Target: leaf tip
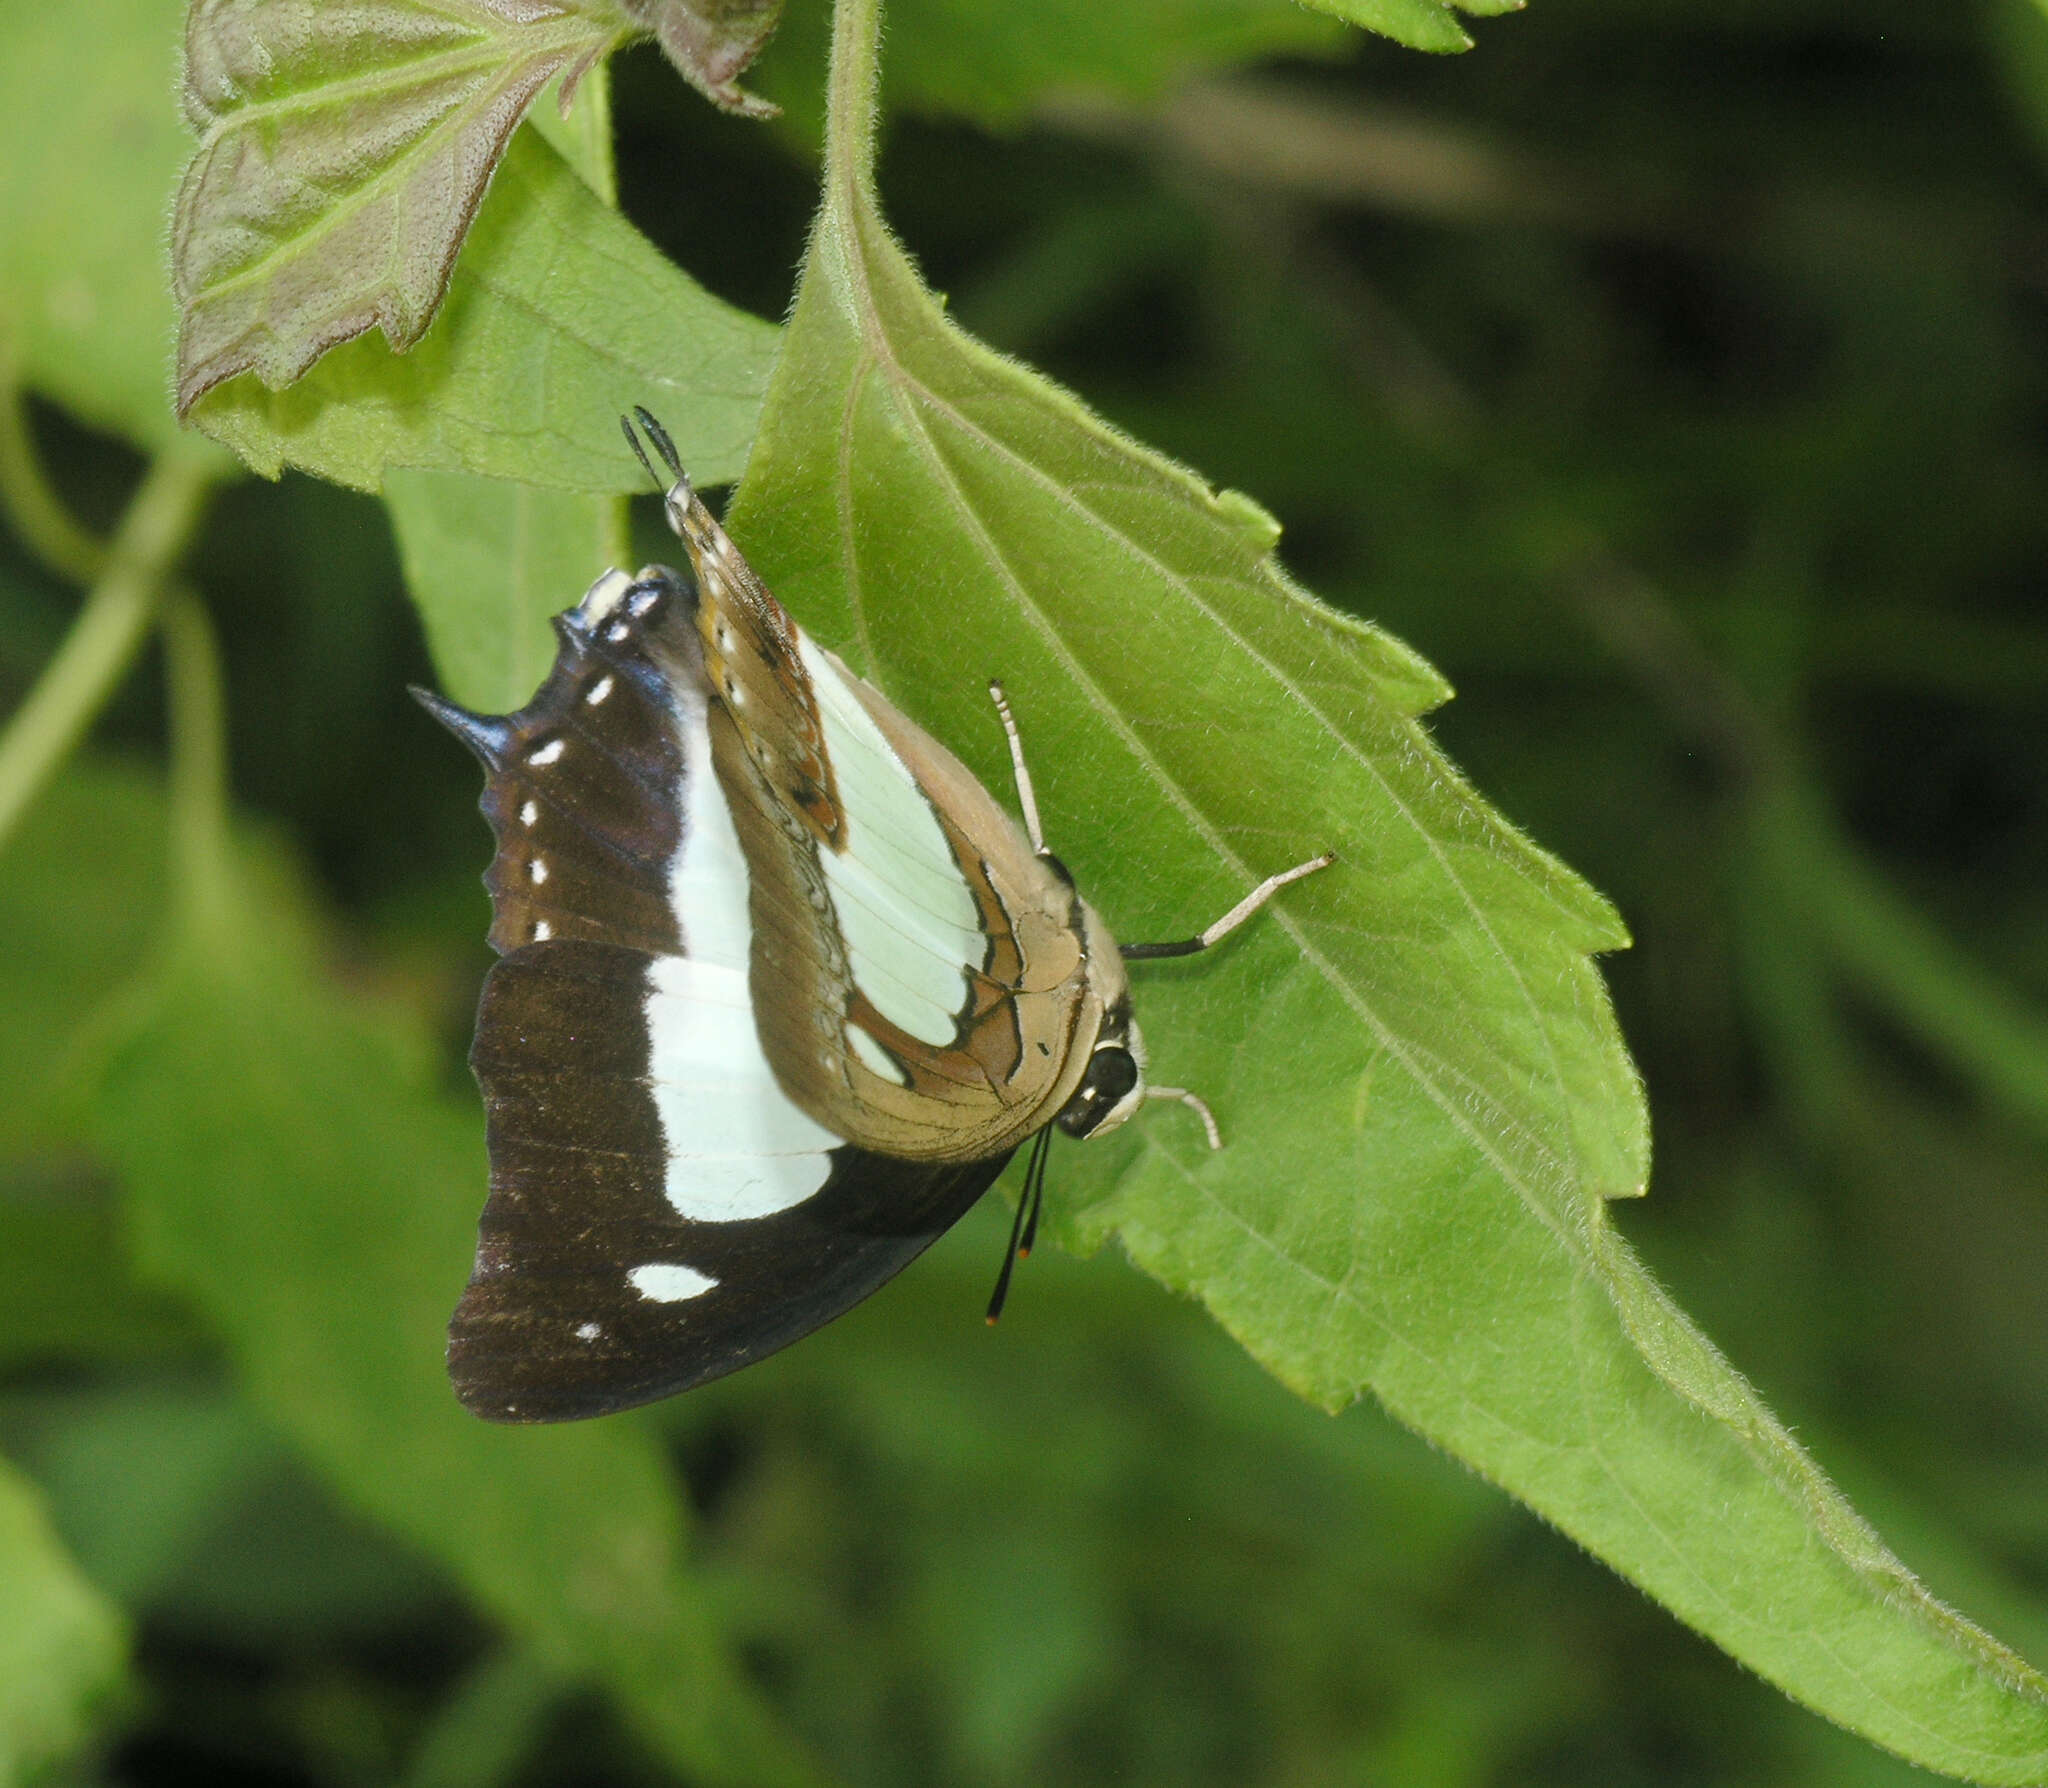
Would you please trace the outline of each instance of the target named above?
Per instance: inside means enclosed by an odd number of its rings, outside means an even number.
[[[780,116],[781,107],[741,88],[737,80],[771,39],[780,22],[782,0],[723,0],[721,5],[704,5],[701,0],[625,0],[625,12],[653,34],[672,67],[721,111],[762,122]]]
[[[1277,519],[1256,500],[1243,492],[1228,488],[1217,488],[1210,493],[1211,505],[1218,517],[1249,538],[1262,554],[1272,552],[1277,546],[1283,532]]]

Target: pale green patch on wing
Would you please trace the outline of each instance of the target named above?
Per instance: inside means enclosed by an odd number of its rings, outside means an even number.
[[[829,658],[805,639],[799,646],[810,677],[846,823],[844,849],[819,852],[854,980],[882,1015],[921,1040],[940,1047],[952,1043],[967,994],[965,971],[982,963],[987,949],[976,907],[929,800]]]

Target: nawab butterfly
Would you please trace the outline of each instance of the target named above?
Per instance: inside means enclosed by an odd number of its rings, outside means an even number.
[[[1035,1226],[1051,1130],[1082,1138],[1116,1128],[1147,1098],[1186,1102],[1221,1146],[1209,1109],[1188,1090],[1149,1085],[1124,962],[1205,949],[1327,855],[1272,876],[1197,938],[1120,948],[1045,841],[1009,703],[991,686],[1014,766],[1021,828],[958,759],[790,620],[691,488],[667,435],[642,411],[640,424],[669,469],[665,508],[686,564],[606,573],[555,623],[559,655],[534,699],[513,714],[481,716],[420,691],[422,702],[482,759],[496,852],[487,876],[498,960],[485,979],[471,1059],[485,1102],[491,1178],[473,1273],[451,1321],[448,1367],[463,1404],[495,1422],[556,1421],[608,1413],[689,1389],[761,1358],[838,1316],[902,1269],[976,1201],[1023,1142],[1035,1144],[991,1315]]]

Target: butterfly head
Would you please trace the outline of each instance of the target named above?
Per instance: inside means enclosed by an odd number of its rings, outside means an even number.
[[[1126,995],[1106,1013],[1080,1080],[1054,1121],[1063,1131],[1079,1140],[1112,1130],[1124,1123],[1145,1098],[1146,1049]]]

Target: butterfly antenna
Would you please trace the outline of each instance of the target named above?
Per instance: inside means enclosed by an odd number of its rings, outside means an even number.
[[[642,441],[631,417],[622,414],[618,419],[625,439],[646,472],[652,486],[657,490],[665,491],[668,487],[657,472]]]
[[[635,416],[671,474],[670,483],[683,479],[684,474],[681,458],[670,436],[658,420],[645,407],[635,406]]]
[[[668,489],[668,485],[662,482],[662,474],[653,469],[653,461],[647,458],[647,449],[641,445],[641,439],[630,415],[618,417],[618,431],[626,438],[635,458],[647,472],[647,482],[657,489]]]
[[[1021,1252],[1027,1252],[1026,1230],[1027,1214],[1033,1203],[1033,1189],[1043,1179],[1043,1165],[1052,1133],[1049,1127],[1036,1137],[1028,1160],[1024,1188],[1020,1196],[1003,1262],[988,1308],[986,1321],[992,1326],[997,1322],[1004,1308],[1015,1263]],[[1035,1217],[1030,1227],[1035,1230]]]

